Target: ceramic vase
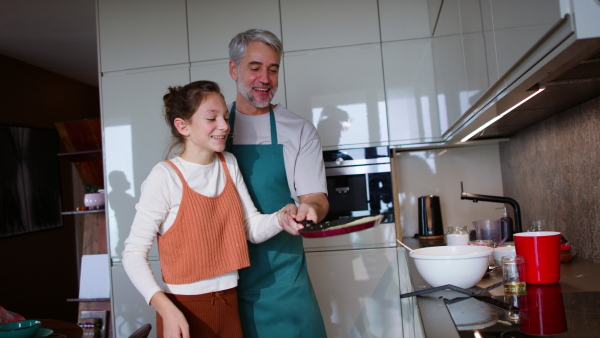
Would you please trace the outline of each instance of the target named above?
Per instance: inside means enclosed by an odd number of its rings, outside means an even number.
[[[93,193],[85,194],[84,197],[84,205],[87,207],[101,206],[105,204],[105,193],[103,192],[99,192],[97,193]]]

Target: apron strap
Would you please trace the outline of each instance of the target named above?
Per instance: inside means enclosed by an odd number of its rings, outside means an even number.
[[[227,139],[226,144],[227,149],[229,149],[233,143],[233,137],[235,122],[236,103],[234,100],[230,113],[229,120],[230,128],[230,132]],[[278,144],[277,132],[275,119],[274,112],[271,106],[269,106],[270,122],[271,144],[275,145]]]

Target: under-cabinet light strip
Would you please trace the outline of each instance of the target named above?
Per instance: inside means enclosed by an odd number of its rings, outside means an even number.
[[[493,118],[462,139],[461,138],[461,142],[465,142],[472,138],[472,137],[498,120],[527,101],[541,92],[546,88],[541,84],[539,88],[533,93],[516,104],[501,114]]]

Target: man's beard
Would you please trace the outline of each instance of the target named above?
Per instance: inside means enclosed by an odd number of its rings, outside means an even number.
[[[263,102],[256,102],[255,98],[252,94],[252,88],[250,87],[245,87],[241,81],[237,81],[237,85],[238,91],[243,95],[252,106],[259,108],[263,108],[268,107],[275,94],[276,90],[271,87],[269,93],[269,99]]]

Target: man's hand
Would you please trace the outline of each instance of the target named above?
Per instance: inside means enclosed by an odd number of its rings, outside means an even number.
[[[316,223],[320,221],[325,218],[329,209],[329,203],[325,194],[323,193],[315,193],[299,196],[300,204],[297,211],[296,215],[294,217],[297,222],[305,220],[310,220]]]

